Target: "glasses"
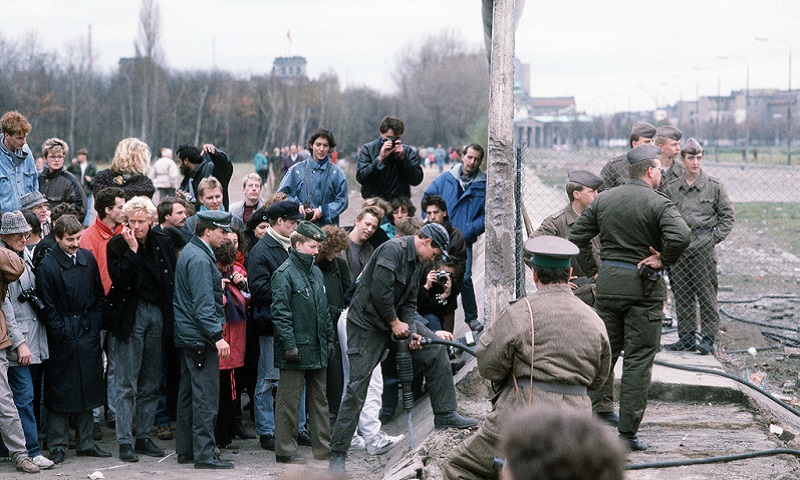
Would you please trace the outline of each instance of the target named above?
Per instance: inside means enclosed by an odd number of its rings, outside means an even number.
[[[10,234],[9,236],[14,240],[20,240],[24,239],[26,240],[30,238],[32,233],[28,232],[23,232],[25,233],[20,233]]]
[[[63,155],[59,156],[47,156],[47,159],[50,160],[61,160],[65,159],[65,156]]]

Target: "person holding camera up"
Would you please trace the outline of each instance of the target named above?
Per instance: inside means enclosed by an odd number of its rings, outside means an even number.
[[[300,203],[305,219],[319,226],[330,225],[339,225],[339,215],[347,209],[349,203],[347,179],[341,168],[331,162],[329,153],[337,145],[331,132],[325,129],[318,129],[310,136],[308,144],[312,153],[310,157],[292,166],[282,180],[278,191],[287,194],[288,199]]]
[[[395,116],[385,116],[379,127],[380,134],[379,138],[362,146],[357,159],[357,181],[362,185],[361,192],[364,199],[379,196],[388,201],[401,197],[411,198],[411,186],[419,185],[422,181],[424,174],[418,154],[410,147],[402,144],[401,137],[404,131],[404,122]]]

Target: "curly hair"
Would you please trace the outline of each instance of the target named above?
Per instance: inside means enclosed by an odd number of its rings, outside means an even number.
[[[156,215],[157,210],[151,199],[145,196],[136,196],[127,201],[123,206],[123,212],[128,216],[136,212],[144,212],[149,217],[154,219]]]
[[[32,129],[31,125],[25,117],[17,111],[8,111],[0,119],[0,127],[2,133],[14,136],[20,134],[28,135]]]
[[[69,150],[68,144],[65,141],[58,138],[48,138],[43,144],[41,148],[42,154],[46,158],[51,151],[61,150],[61,152],[65,157]]]
[[[325,239],[320,245],[316,261],[337,255],[348,247],[349,243],[347,232],[342,228],[332,225],[325,225],[322,229],[325,234]]]
[[[150,168],[151,154],[150,148],[143,142],[136,138],[131,137],[120,141],[116,148],[113,160],[110,169],[117,174],[127,175],[146,174]]]

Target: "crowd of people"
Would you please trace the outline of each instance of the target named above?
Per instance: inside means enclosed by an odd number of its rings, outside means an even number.
[[[464,160],[443,173],[428,187],[417,217],[410,190],[424,179],[419,151],[403,144],[404,122],[390,115],[381,122],[378,138],[363,145],[357,156],[357,176],[364,200],[353,226],[339,227],[340,216],[350,205],[346,174],[337,166],[334,133],[320,128],[308,138],[308,155],[294,145],[281,162],[282,177],[273,192],[264,187],[269,161],[243,177],[241,202],[228,203],[233,164],[224,152],[211,144],[162,149],[155,162],[147,144],[133,137],[119,141],[110,167],[100,171],[83,148],[70,163],[68,142],[50,137],[40,148],[45,165],[40,173],[27,139],[32,127],[21,113],[12,110],[0,118],[0,211],[0,266],[4,304],[0,316],[0,436],[16,468],[29,474],[65,461],[72,447],[78,456],[111,457],[134,463],[141,456],[164,457],[164,442],[174,437],[177,462],[210,469],[234,468],[221,454],[236,438],[255,439],[281,463],[305,463],[298,446],[310,446],[314,458],[330,459],[332,468],[343,469],[347,450],[362,448],[370,455],[384,454],[404,438],[387,434],[380,426],[393,416],[397,405],[397,339],[408,339],[417,396],[428,392],[437,428],[471,428],[478,422],[458,413],[450,354],[443,345],[420,346],[422,337],[452,340],[460,294],[470,328],[481,330],[470,275],[473,244],[484,228],[485,176],[479,168],[485,156],[483,148],[473,143],[462,150]],[[112,453],[98,447],[103,422],[114,431],[119,451]],[[242,415],[252,410],[256,434],[244,428]]]

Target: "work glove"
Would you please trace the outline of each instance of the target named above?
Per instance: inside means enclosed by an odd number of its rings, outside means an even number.
[[[296,347],[284,351],[284,358],[287,363],[300,363],[301,359],[298,348]]]

